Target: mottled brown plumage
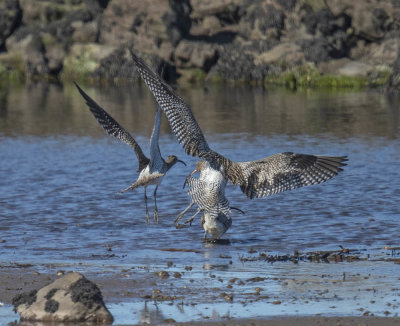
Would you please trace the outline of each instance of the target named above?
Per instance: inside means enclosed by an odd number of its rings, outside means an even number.
[[[192,200],[190,204],[178,217],[175,223],[196,203],[199,207],[197,213],[187,221],[191,221],[199,212],[203,211],[202,224],[204,230],[214,238],[219,238],[232,224],[229,204],[225,196],[225,186],[228,179],[233,185],[239,185],[243,193],[250,199],[255,198],[269,196],[277,193],[327,181],[339,173],[347,160],[345,156],[334,157],[328,156],[320,156],[288,152],[277,154],[258,160],[243,162],[235,162],[210,149],[208,144],[190,108],[180,96],[139,58],[131,51],[132,58],[140,75],[154,96],[158,104],[164,110],[173,132],[183,147],[187,154],[196,156],[208,162],[205,166],[202,161],[197,169],[200,173],[198,180],[190,175],[187,180],[189,187],[188,193]]]
[[[145,156],[140,146],[130,134],[112,117],[91,98],[75,83],[78,90],[85,100],[90,110],[98,122],[109,135],[113,136],[129,145],[134,151],[138,159],[139,164],[138,171],[140,173],[138,179],[132,185],[121,191],[122,193],[136,188],[141,186],[144,187],[144,195],[146,210],[146,220],[149,221],[148,212],[146,188],[150,185],[155,185],[154,196],[155,205],[154,216],[155,221],[158,222],[157,195],[157,190],[163,178],[170,168],[177,162],[185,163],[173,155],[168,156],[166,160],[163,159],[160,152],[158,141],[161,122],[161,108],[157,109],[155,121],[150,143],[150,159]]]
[[[141,76],[154,96],[158,104],[164,111],[171,126],[172,130],[187,153],[208,161],[211,167],[222,172],[225,177],[234,185],[240,185],[241,190],[250,198],[263,197],[304,186],[321,183],[330,179],[341,171],[347,158],[343,156],[336,157],[299,154],[289,152],[278,154],[258,160],[243,162],[235,162],[210,149],[200,128],[190,108],[181,97],[139,58],[131,51],[132,57]]]

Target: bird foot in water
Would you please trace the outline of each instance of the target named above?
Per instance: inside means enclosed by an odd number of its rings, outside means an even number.
[[[159,217],[158,212],[156,209],[154,212],[154,216],[153,217],[156,224],[158,224],[159,220]]]
[[[209,244],[214,244],[225,245],[229,245],[231,243],[229,239],[220,239],[210,238],[206,238],[202,240],[204,241],[202,242]]]
[[[184,224],[188,224],[188,222],[190,226],[191,226],[194,219],[194,217],[192,217],[188,219],[183,222]]]
[[[178,215],[174,222],[175,225],[178,225],[179,220],[185,215],[181,213],[181,214]]]

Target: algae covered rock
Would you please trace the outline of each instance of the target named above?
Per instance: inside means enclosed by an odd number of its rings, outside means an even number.
[[[13,299],[14,310],[19,313],[22,321],[64,322],[66,323],[81,322],[112,323],[113,317],[104,304],[101,292],[97,285],[86,278],[81,273],[71,272],[40,289],[17,295]]]
[[[76,43],[71,48],[69,52],[65,57],[63,63],[63,69],[62,76],[64,80],[80,79],[85,78],[94,73],[96,69],[98,69],[102,60],[110,55],[117,49],[113,46],[99,44],[95,43],[90,43],[86,44]]]
[[[7,37],[13,32],[22,16],[22,12],[19,6],[18,0],[7,0],[3,1],[0,1],[0,48],[2,47]]]
[[[341,77],[363,79],[362,85],[376,86],[385,84],[390,74],[392,83],[396,80],[394,72],[398,70],[394,64],[399,54],[400,34],[400,1],[308,0],[171,0],[167,1],[147,0],[140,1],[124,0],[1,0],[0,5],[0,74],[5,84],[10,80],[27,80],[31,78],[70,79],[87,79],[105,82],[135,78],[135,72],[127,49],[132,49],[142,57],[156,62],[156,66],[164,65],[165,79],[198,81],[211,80],[217,81],[226,80],[243,82],[266,83],[290,79],[305,67],[312,65],[319,72],[311,75],[318,78],[310,84],[317,86],[321,83],[320,74],[326,75],[329,70],[334,76]],[[301,84],[296,76],[296,86]]]

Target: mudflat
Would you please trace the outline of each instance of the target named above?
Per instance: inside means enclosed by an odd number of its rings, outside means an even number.
[[[0,302],[4,303],[0,309],[10,308],[14,296],[19,293],[41,288],[67,272],[73,270],[81,272],[100,287],[105,302],[115,317],[114,325],[125,325],[170,323],[184,325],[282,325],[358,325],[400,325],[399,310],[399,290],[396,284],[400,276],[395,273],[398,263],[397,259],[370,260],[338,251],[344,261],[293,262],[293,257],[274,257],[276,275],[266,275],[262,269],[257,268],[257,272],[248,268],[229,273],[230,259],[226,265],[180,266],[169,260],[164,265],[144,266],[134,266],[127,268],[105,264],[102,268],[77,264],[22,264],[18,263],[2,264],[0,268]],[[240,258],[243,263],[249,265],[260,263],[257,257],[269,258],[254,254]],[[9,320],[18,319],[17,315],[10,313]],[[286,273],[279,276],[279,270]]]

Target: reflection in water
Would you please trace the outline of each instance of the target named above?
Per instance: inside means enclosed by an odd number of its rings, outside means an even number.
[[[150,304],[150,308],[147,301],[145,301],[143,310],[141,311],[139,321],[140,324],[147,324],[156,325],[160,324],[165,321],[163,320],[165,319],[158,307],[157,302],[154,302],[154,304]]]
[[[168,279],[165,284],[173,294],[200,293],[200,302],[216,294],[213,289],[226,286],[231,279],[240,279],[221,291],[229,294],[237,288],[233,304],[220,297],[217,309],[219,316],[243,317],[260,315],[265,309],[265,300],[245,306],[240,304],[240,295],[253,292],[256,286],[263,288],[268,296],[268,316],[298,312],[299,307],[305,313],[321,312],[332,313],[332,299],[342,314],[354,314],[354,287],[363,289],[357,298],[365,308],[382,315],[387,301],[391,301],[398,273],[394,265],[369,262],[356,264],[267,264],[263,262],[244,264],[238,258],[256,250],[271,253],[291,253],[295,250],[336,250],[340,244],[347,248],[360,248],[383,255],[382,248],[386,246],[398,246],[400,208],[397,200],[400,196],[400,99],[375,92],[344,93],[305,91],[295,93],[254,88],[209,87],[205,89],[185,89],[178,91],[189,103],[212,148],[234,160],[250,160],[285,151],[349,156],[349,163],[344,172],[324,185],[309,187],[259,200],[249,200],[235,187],[227,186],[227,195],[232,205],[245,210],[245,215],[233,212],[233,225],[224,237],[229,238],[229,244],[202,243],[203,231],[197,220],[190,228],[175,229],[173,222],[177,214],[191,202],[182,187],[184,179],[193,169],[196,159],[187,156],[171,134],[165,119],[162,124],[160,143],[163,153],[177,153],[189,166],[171,170],[170,178],[164,179],[158,201],[161,223],[148,225],[143,221],[144,207],[141,193],[118,194],[122,186],[129,186],[137,177],[137,161],[130,149],[107,136],[91,115],[74,87],[42,84],[0,92],[0,238],[1,262],[33,263],[47,271],[44,263],[70,264],[68,268],[85,272],[121,269],[140,266],[151,272],[163,270],[169,260],[183,276],[178,280]],[[143,84],[121,88],[88,88],[88,94],[94,98],[138,140],[147,155],[156,106]],[[163,303],[156,308],[149,302],[145,308],[148,314],[182,321],[212,317],[212,310],[206,302],[193,306],[189,303],[180,306]],[[141,302],[111,307],[117,317],[130,313],[123,321],[132,322],[132,309],[139,311],[144,308]],[[239,283],[261,275],[266,281],[246,288]],[[370,280],[385,283],[378,289],[379,299],[373,297]],[[301,300],[302,282],[310,283],[310,297]],[[285,304],[279,305],[272,304],[276,295]],[[317,275],[331,275],[335,282],[327,282],[327,278]],[[346,282],[338,282],[346,271]],[[370,270],[374,271],[376,279],[371,279]],[[364,277],[347,278],[358,273]],[[320,287],[330,291],[320,294]]]
[[[258,200],[247,200],[240,190],[228,185],[227,194],[231,203],[245,211],[245,215],[233,212],[233,225],[226,236],[231,240],[231,248],[268,244],[271,249],[285,252],[300,248],[331,247],[338,243],[356,245],[393,244],[398,226],[399,208],[392,199],[399,197],[399,100],[372,92],[348,93],[267,91],[260,88],[210,87],[206,89],[181,90],[182,95],[189,102],[212,147],[233,160],[249,160],[285,151],[349,156],[349,164],[344,173],[320,187],[316,186]],[[200,240],[202,232],[197,222],[190,228],[175,230],[172,220],[191,201],[182,188],[184,177],[193,169],[195,158],[187,156],[171,134],[167,122],[163,120],[160,144],[163,151],[184,158],[188,166],[175,169],[163,184],[158,203],[162,215],[158,226],[149,226],[143,223],[144,208],[141,193],[118,194],[120,188],[131,184],[136,178],[137,161],[130,149],[105,134],[87,109],[75,87],[40,84],[3,93],[0,121],[0,151],[3,157],[0,166],[1,235],[8,238],[6,256],[48,259],[60,258],[60,249],[67,260],[82,257],[104,257],[104,245],[117,245],[123,255],[136,258],[139,253],[128,250],[132,238],[143,248],[188,246],[196,249],[204,246]],[[142,146],[145,154],[149,153],[149,142],[156,105],[144,85],[134,85],[123,88],[88,89],[88,93],[98,99],[109,112],[128,129]],[[69,253],[73,247],[77,250],[73,255]],[[206,244],[213,252],[213,244]]]
[[[294,135],[315,135],[328,133],[336,137],[345,137],[376,136],[392,138],[399,137],[399,99],[374,92],[349,93],[306,91],[293,93],[285,90],[269,91],[259,88],[252,88],[206,87],[208,88],[184,89],[179,92],[191,106],[200,125],[211,143],[213,140],[211,134],[231,134],[232,137],[255,136],[279,134]],[[8,93],[0,92],[0,125],[1,135],[33,135],[37,136],[76,135],[101,136],[101,130],[96,125],[84,105],[75,88],[71,85],[62,86],[51,84],[36,84],[25,88],[14,89]],[[129,86],[89,89],[88,93],[100,103],[116,120],[120,121],[136,134],[150,136],[155,110],[155,103],[146,88],[142,84]],[[167,123],[163,123],[163,132],[168,131]]]

